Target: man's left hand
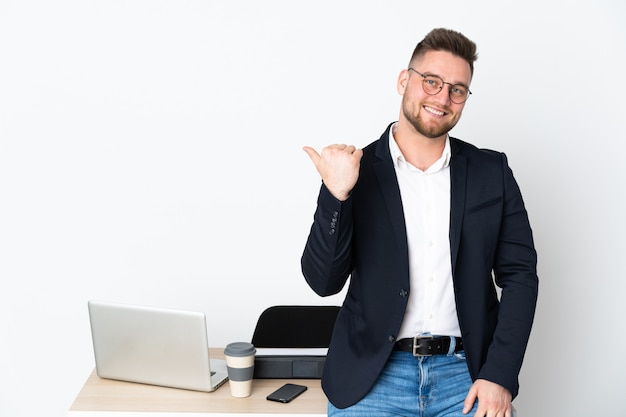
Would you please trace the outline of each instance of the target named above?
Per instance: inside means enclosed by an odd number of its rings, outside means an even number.
[[[512,396],[510,392],[505,388],[495,383],[482,379],[477,379],[473,384],[466,397],[464,403],[463,413],[466,414],[471,410],[476,400],[478,400],[478,407],[474,417],[512,417],[512,405],[511,407]]]

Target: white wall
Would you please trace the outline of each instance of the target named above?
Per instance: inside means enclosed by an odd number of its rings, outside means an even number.
[[[305,284],[299,269],[299,259],[313,214],[319,179],[301,146],[345,142],[363,146],[377,138],[389,122],[397,119],[399,99],[395,90],[396,78],[416,43],[433,27],[444,26],[460,30],[477,42],[480,51],[470,100],[454,136],[506,152],[525,196],[539,252],[540,303],[515,405],[523,417],[624,415],[626,404],[621,397],[626,364],[621,348],[626,344],[623,261],[625,222],[623,143],[626,5],[619,0],[599,0],[592,3],[561,1],[486,2],[350,1],[290,1],[0,0],[0,416],[63,416],[94,365],[86,307],[90,298],[220,312],[209,319],[210,343],[216,346],[250,337],[258,314],[272,304],[340,304],[341,297],[318,299]]]

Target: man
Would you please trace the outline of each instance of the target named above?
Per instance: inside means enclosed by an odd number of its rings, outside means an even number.
[[[362,149],[340,144],[325,147],[320,154],[310,147],[303,147],[323,178],[314,219],[302,258],[302,271],[310,287],[322,297],[340,292],[350,276],[349,288],[333,332],[321,383],[329,401],[329,415],[358,416],[414,415],[428,417],[441,416],[512,417],[511,401],[518,393],[518,379],[533,320],[537,296],[536,254],[529,222],[520,191],[503,153],[481,149],[447,135],[459,120],[469,95],[477,46],[460,33],[446,29],[434,29],[416,46],[407,69],[400,71],[396,87],[403,100],[398,122],[390,124],[379,140]],[[500,300],[495,285],[501,288]]]

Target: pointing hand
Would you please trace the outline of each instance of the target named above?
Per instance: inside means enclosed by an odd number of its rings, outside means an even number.
[[[360,161],[364,152],[352,145],[338,144],[333,144],[322,149],[321,155],[313,148],[306,146],[302,148],[309,156],[320,175],[325,185],[334,197],[341,201],[345,201],[356,183],[359,175]]]

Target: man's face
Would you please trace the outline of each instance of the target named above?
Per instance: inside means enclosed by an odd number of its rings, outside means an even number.
[[[416,71],[404,70],[400,73],[398,81],[398,91],[403,97],[400,119],[404,118],[418,133],[428,138],[436,139],[446,135],[457,123],[460,119],[465,102],[458,104],[451,101],[449,92],[452,84],[458,84],[469,87],[471,80],[471,72],[469,64],[463,59],[445,51],[428,51],[422,58],[411,63],[411,67]],[[425,93],[423,86],[424,78],[416,72],[426,75],[435,75],[444,81],[443,87],[439,93],[432,95]]]

